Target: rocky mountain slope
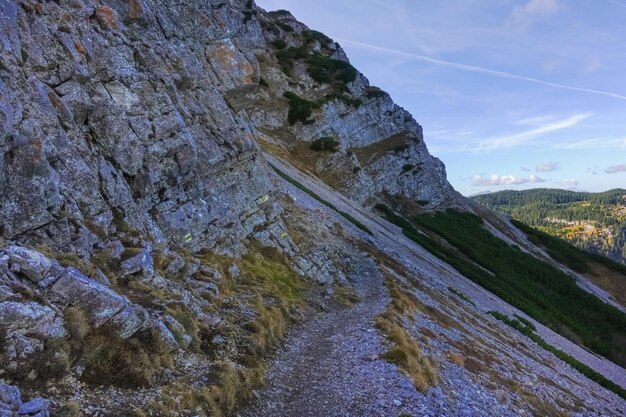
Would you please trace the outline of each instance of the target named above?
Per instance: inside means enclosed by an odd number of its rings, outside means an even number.
[[[384,202],[402,213],[453,207],[474,210],[446,181],[443,163],[429,155],[418,122],[350,65],[340,46],[319,32],[312,31],[284,11],[268,13],[249,1],[64,0],[60,1],[0,0],[0,313],[0,415],[176,416],[227,415],[252,397],[247,415],[287,415],[305,398],[329,398],[323,415],[490,415],[495,406],[504,415],[623,415],[624,369],[533,321],[540,336],[603,377],[594,382],[530,339],[486,313],[491,310],[531,318],[464,278],[459,272],[415,244],[371,208]],[[313,377],[311,387],[305,383],[313,367],[310,356],[320,355],[325,372]],[[282,353],[271,354],[287,334],[286,354],[292,366],[281,371]],[[279,388],[287,382],[297,384],[296,393],[287,397]],[[319,402],[312,401],[304,415],[320,415]],[[268,369],[268,391],[258,392]],[[310,345],[310,354],[297,350],[304,343]],[[337,366],[341,358],[354,366]]]
[[[473,197],[474,200],[487,207],[505,214],[557,237],[564,239],[582,249],[607,256],[621,263],[626,263],[626,190],[616,189],[601,193],[590,193],[553,189],[536,189],[523,191],[502,191]]]

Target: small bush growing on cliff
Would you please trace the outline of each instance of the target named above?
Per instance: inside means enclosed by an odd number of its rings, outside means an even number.
[[[404,164],[402,168],[402,173],[405,173],[411,171],[415,166],[416,165],[410,164]]]
[[[277,39],[272,42],[272,46],[277,49],[282,49],[286,48],[287,44],[286,43],[283,39]]]
[[[282,70],[285,74],[290,75],[291,70],[296,60],[306,58],[308,55],[307,47],[297,47],[279,48],[275,55],[280,66]]]
[[[310,149],[320,152],[320,151],[331,152],[337,152],[339,149],[339,142],[332,137],[325,136],[327,137],[322,137],[312,142]]]
[[[308,70],[309,75],[316,81],[322,83],[331,83],[334,81],[339,81],[345,84],[352,82],[356,79],[357,71],[350,63],[319,55],[312,55],[307,58]]]
[[[315,30],[306,30],[302,32],[305,44],[310,43],[314,41],[317,41],[323,46],[329,47],[327,46],[332,43],[332,39],[320,32]]]
[[[289,101],[290,109],[289,107],[288,120],[289,124],[292,125],[299,121],[306,123],[311,115],[313,110],[314,109],[320,107],[317,103],[304,99],[296,94],[292,92],[285,92],[284,95]]]
[[[365,88],[365,95],[367,99],[373,99],[380,98],[388,96],[388,94],[384,91],[377,87],[372,86]]]

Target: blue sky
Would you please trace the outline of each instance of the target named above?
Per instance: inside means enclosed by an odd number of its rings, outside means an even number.
[[[446,163],[449,180],[456,189],[466,195],[487,191],[544,187],[597,191],[626,186],[626,8],[625,0],[300,0],[257,0],[257,4],[267,10],[287,9],[311,28],[322,31],[340,43],[355,66],[368,77],[371,83],[388,91],[396,102],[410,111],[423,127],[425,140],[431,152]]]

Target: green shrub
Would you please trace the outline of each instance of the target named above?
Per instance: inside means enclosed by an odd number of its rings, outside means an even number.
[[[244,24],[251,20],[251,18],[257,14],[257,11],[253,10],[244,10],[243,13],[244,17],[243,22]]]
[[[337,100],[341,101],[348,106],[356,108],[360,107],[362,104],[362,100],[358,98],[354,98],[347,94],[340,93],[334,92],[335,93],[325,95],[325,99],[328,101]],[[341,89],[343,85],[342,83],[338,88]]]
[[[316,81],[322,83],[331,83],[335,81],[339,81],[345,84],[352,82],[356,79],[357,71],[349,62],[339,60],[319,55],[312,55],[307,58],[308,70],[309,75]]]
[[[338,152],[340,143],[335,138],[326,136],[327,137],[322,137],[312,142],[309,149],[320,152],[320,151],[331,152]]]
[[[280,36],[280,30],[276,24],[271,22],[268,22],[264,20],[261,20],[260,23],[262,28],[266,30],[276,36]]]
[[[468,302],[475,306],[477,306],[476,305],[470,297],[466,294],[461,291],[458,290],[453,287],[448,287],[448,289],[450,292],[463,300]]]
[[[304,99],[292,92],[285,92],[284,95],[289,101],[290,109],[289,107],[288,120],[289,124],[292,125],[299,121],[306,123],[308,122],[313,110],[314,109],[320,107],[317,103]]]
[[[402,173],[405,173],[410,171],[414,169],[412,168],[415,168],[415,165],[411,164],[404,164],[402,168]]]
[[[370,86],[371,87],[366,87],[365,91],[365,95],[367,99],[375,99],[385,97],[389,94],[377,87],[371,86]]]
[[[308,44],[313,41],[317,41],[323,46],[329,47],[327,46],[332,43],[332,39],[320,32],[315,30],[306,30],[302,32],[304,43]]]
[[[308,57],[308,52],[306,47],[289,47],[287,48],[279,49],[275,54],[278,62],[282,70],[285,74],[290,75],[293,66],[296,60],[302,59]]]
[[[287,47],[287,43],[282,39],[277,39],[272,42],[272,46],[277,49],[283,49]]]
[[[276,25],[286,32],[293,32],[294,30],[289,24],[282,22],[278,21],[277,23],[276,21]]]

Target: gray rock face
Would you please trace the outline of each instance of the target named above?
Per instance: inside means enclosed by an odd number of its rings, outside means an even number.
[[[364,204],[387,197],[398,197],[435,208],[443,206],[456,198],[456,194],[447,181],[444,164],[430,155],[425,145],[421,127],[407,111],[395,104],[387,93],[369,85],[369,81],[357,71],[353,81],[345,82],[339,90],[332,81],[313,80],[306,57],[284,62],[279,59],[281,52],[272,42],[279,40],[286,42],[287,47],[304,48],[309,56],[314,54],[341,61],[349,62],[344,52],[336,43],[321,40],[311,41],[309,29],[289,15],[268,13],[260,18],[265,42],[261,52],[267,57],[261,66],[260,73],[267,86],[247,93],[231,94],[231,100],[237,108],[244,109],[256,127],[264,132],[259,137],[281,145],[288,149],[300,149],[292,154],[294,160],[302,159],[308,169],[316,173],[324,180],[350,197]],[[319,104],[306,121],[288,122],[289,107],[283,97],[285,91],[293,92],[303,98]],[[338,141],[340,150],[335,154],[309,152],[308,156],[302,158],[302,148],[321,137],[332,137]],[[294,29],[277,31],[276,25],[280,26],[288,25]]]
[[[143,276],[148,279],[152,278],[154,275],[154,265],[151,246],[141,249],[140,253],[127,259],[121,263],[120,267],[123,275],[127,275],[134,274],[138,272],[142,272]]]
[[[234,246],[268,218],[255,201],[260,195],[272,195],[269,171],[260,158],[248,123],[234,112],[221,93],[256,85],[258,64],[247,46],[256,40],[241,39],[249,34],[241,19],[241,1],[217,6],[218,1],[198,2],[113,1],[95,7],[91,1],[76,1],[69,5],[53,3],[40,4],[6,1],[0,2],[0,29],[3,33],[0,54],[0,234],[24,243],[35,242],[88,254],[99,240],[80,237],[86,221],[101,228],[101,235],[122,234],[121,222],[161,243],[171,242],[193,248],[215,246],[215,241]],[[201,24],[196,24],[196,16],[203,16]]]

